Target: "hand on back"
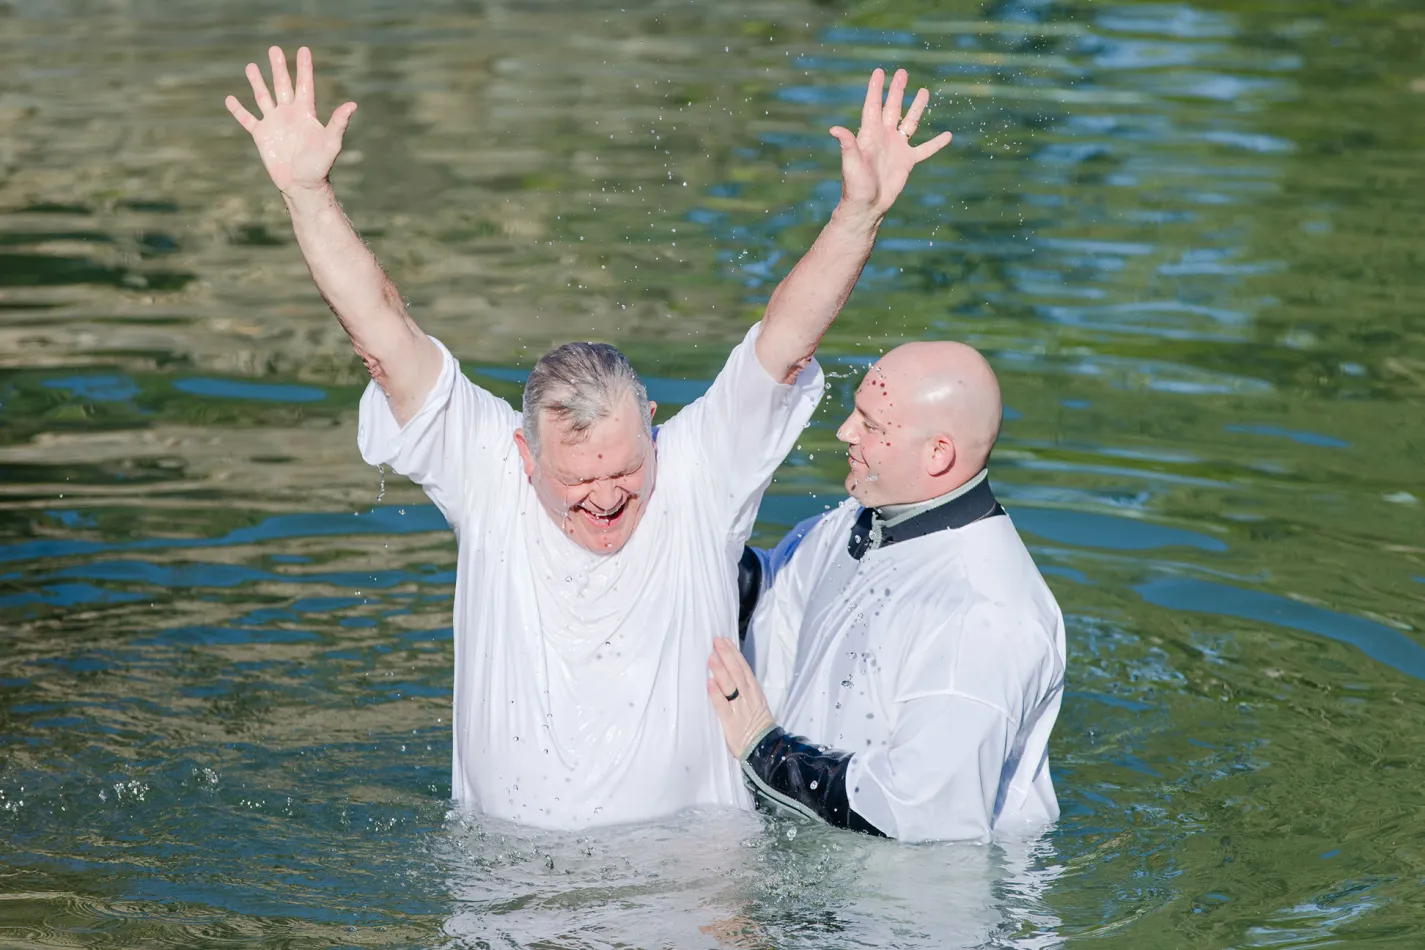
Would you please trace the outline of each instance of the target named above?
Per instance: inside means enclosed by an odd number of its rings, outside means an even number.
[[[343,136],[350,118],[358,106],[352,101],[337,107],[326,126],[316,116],[311,52],[306,46],[298,49],[296,86],[292,84],[285,56],[280,47],[273,46],[269,51],[272,74],[272,93],[268,89],[260,69],[255,63],[249,63],[245,71],[263,118],[255,118],[233,95],[226,98],[226,106],[242,127],[250,133],[272,181],[283,193],[325,187],[330,170],[341,151]]]
[[[766,698],[752,670],[732,640],[720,637],[714,641],[714,650],[709,660],[708,694],[723,729],[725,741],[730,753],[740,760],[774,723]]]
[[[910,140],[929,101],[928,89],[920,89],[903,119],[900,112],[909,75],[903,69],[896,72],[883,102],[884,71],[878,68],[872,73],[863,107],[860,129],[854,136],[848,129],[838,126],[829,130],[841,145],[843,182],[842,205],[850,210],[884,216],[904,188],[913,166],[937,153],[951,141],[952,134],[946,131],[920,145],[912,146]]]

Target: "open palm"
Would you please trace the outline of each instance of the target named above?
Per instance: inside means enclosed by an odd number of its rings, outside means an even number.
[[[296,85],[294,89],[283,50],[275,46],[269,49],[273,88],[270,94],[259,67],[249,62],[245,71],[263,118],[257,119],[233,95],[226,98],[226,106],[241,126],[251,134],[266,169],[275,185],[284,192],[323,185],[342,147],[342,139],[351,116],[358,106],[352,101],[337,107],[326,126],[316,116],[311,52],[306,46],[298,49]]]
[[[842,148],[843,202],[882,216],[888,211],[903,189],[914,166],[937,153],[952,140],[951,133],[945,132],[917,146],[911,146],[910,140],[929,101],[929,90],[920,89],[902,120],[901,110],[908,77],[905,70],[897,70],[883,103],[884,72],[878,68],[872,73],[863,107],[860,129],[855,135],[842,126],[830,130]]]

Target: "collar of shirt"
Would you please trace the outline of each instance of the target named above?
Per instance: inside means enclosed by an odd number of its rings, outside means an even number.
[[[896,505],[884,505],[874,510],[873,526],[878,520],[883,528],[893,527],[927,511],[937,508],[968,493],[987,478],[988,472],[986,467],[964,484],[942,495],[922,502]]]
[[[885,509],[862,509],[853,526],[847,552],[858,561],[866,552],[900,541],[908,540],[941,530],[959,528],[991,516],[1003,514],[1004,510],[998,503],[989,484],[986,470],[982,470],[976,477],[951,492],[926,502],[902,506],[893,519],[884,517]]]

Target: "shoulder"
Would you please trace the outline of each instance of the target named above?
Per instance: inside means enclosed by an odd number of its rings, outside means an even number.
[[[834,547],[846,537],[860,510],[860,506],[852,499],[847,499],[835,507],[805,519],[797,524],[786,534],[773,551],[773,557],[779,562],[784,563],[797,553],[802,557],[813,556],[812,552],[822,551]]]
[[[944,531],[907,541],[886,550],[895,554],[898,572],[906,577],[906,601],[916,608],[933,608],[946,617],[952,612],[961,617],[973,609],[985,610],[999,607],[1009,613],[1043,617],[1052,629],[1059,610],[1053,596],[1009,517],[997,516],[951,531]]]
[[[784,543],[795,538],[798,544],[807,541],[814,544],[830,537],[838,537],[845,531],[849,531],[859,514],[861,507],[854,499],[847,498],[834,507],[807,518],[797,524],[784,538]]]
[[[763,564],[765,581],[774,589],[785,589],[791,581],[787,579],[795,575],[799,583],[812,580],[827,568],[828,555],[835,551],[838,540],[845,536],[850,521],[844,516],[844,504],[805,519],[787,532],[775,546],[760,553]]]
[[[960,558],[967,586],[973,591],[982,612],[996,612],[1006,618],[1013,618],[1026,624],[1028,629],[1039,630],[1051,637],[1063,621],[1058,604],[1009,516],[1005,515],[967,526]]]

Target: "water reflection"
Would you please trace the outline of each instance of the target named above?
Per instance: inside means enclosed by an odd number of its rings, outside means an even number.
[[[1420,399],[1425,390],[1421,150],[1420,14],[1393,4],[1347,9],[1310,0],[1196,3],[570,4],[311,2],[300,5],[15,0],[0,8],[0,157],[0,833],[6,843],[4,943],[426,945],[1049,945],[1080,935],[1117,945],[1296,946],[1417,931],[1419,785],[1411,736],[1422,730]],[[695,396],[836,200],[830,125],[852,115],[866,69],[905,63],[937,90],[930,119],[957,132],[952,158],[914,180],[824,354],[833,389],[763,506],[763,537],[837,500],[841,455],[833,435],[857,375],[882,349],[911,335],[968,339],[992,357],[1011,405],[995,478],[1069,617],[1070,683],[1054,751],[1065,819],[1022,867],[994,849],[906,849],[720,816],[569,840],[447,821],[452,545],[438,515],[409,487],[359,465],[352,440],[362,370],[310,286],[277,201],[220,101],[241,84],[240,66],[275,39],[316,46],[324,101],[361,101],[338,184],[347,207],[423,320],[492,391],[514,398],[536,353],[570,337],[610,338],[629,352],[669,411]]]

